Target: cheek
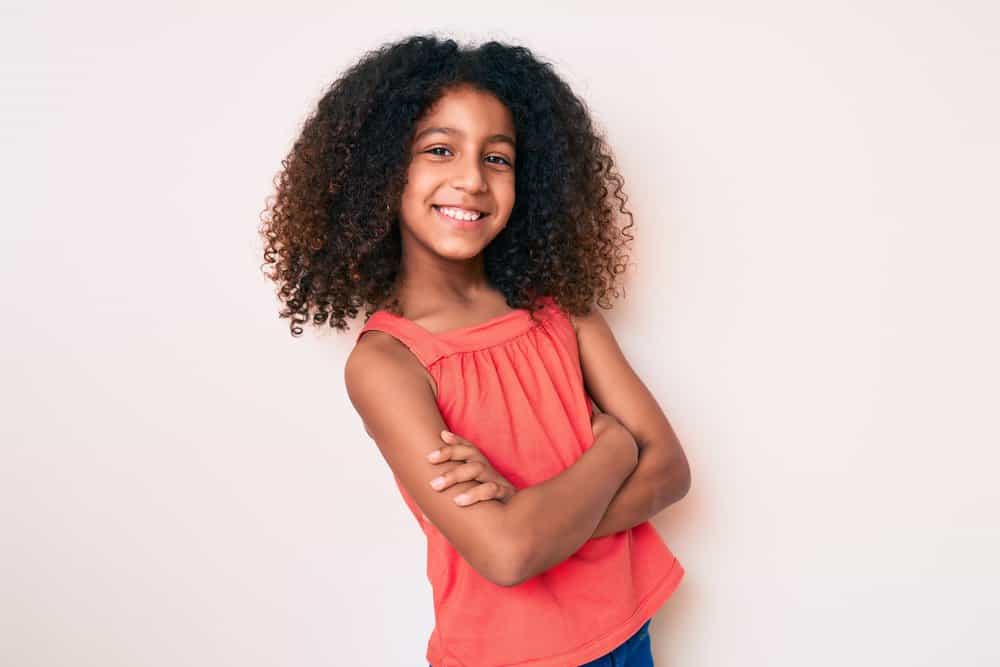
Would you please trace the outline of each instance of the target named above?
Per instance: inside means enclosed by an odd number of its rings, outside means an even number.
[[[432,175],[428,174],[426,170],[415,169],[411,167],[406,174],[406,182],[401,197],[404,202],[419,203],[427,202],[428,207],[435,188],[438,187]]]
[[[512,177],[495,178],[490,184],[493,193],[494,199],[499,207],[507,209],[512,208],[515,200],[515,183]]]

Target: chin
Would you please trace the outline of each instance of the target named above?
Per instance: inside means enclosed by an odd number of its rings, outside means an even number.
[[[435,252],[441,257],[452,260],[466,260],[474,258],[482,252],[486,246],[480,243],[471,243],[467,241],[455,240],[450,239],[438,243],[434,245]]]

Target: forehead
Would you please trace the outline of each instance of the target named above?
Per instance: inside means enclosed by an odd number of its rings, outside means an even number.
[[[508,108],[493,94],[466,86],[448,91],[431,106],[416,124],[415,131],[419,132],[434,127],[452,128],[462,134],[470,136],[478,135],[485,136],[500,133],[513,135],[514,131],[513,118]]]

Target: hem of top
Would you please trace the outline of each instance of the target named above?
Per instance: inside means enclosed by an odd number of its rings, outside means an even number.
[[[590,641],[568,652],[537,659],[532,659],[515,663],[509,663],[504,667],[564,667],[569,664],[576,665],[584,664],[606,655],[625,642],[641,628],[672,595],[679,585],[685,574],[685,570],[679,560],[675,557],[667,573],[642,600],[633,614],[622,624],[605,635]],[[425,656],[429,664],[433,667],[440,656],[434,654],[429,647]],[[448,667],[462,665],[457,661],[440,662],[438,667]]]

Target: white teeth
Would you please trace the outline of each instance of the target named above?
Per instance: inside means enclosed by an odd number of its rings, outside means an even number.
[[[445,215],[452,218],[465,221],[473,221],[478,219],[483,215],[480,213],[470,212],[463,209],[448,207],[438,207],[438,210]]]

